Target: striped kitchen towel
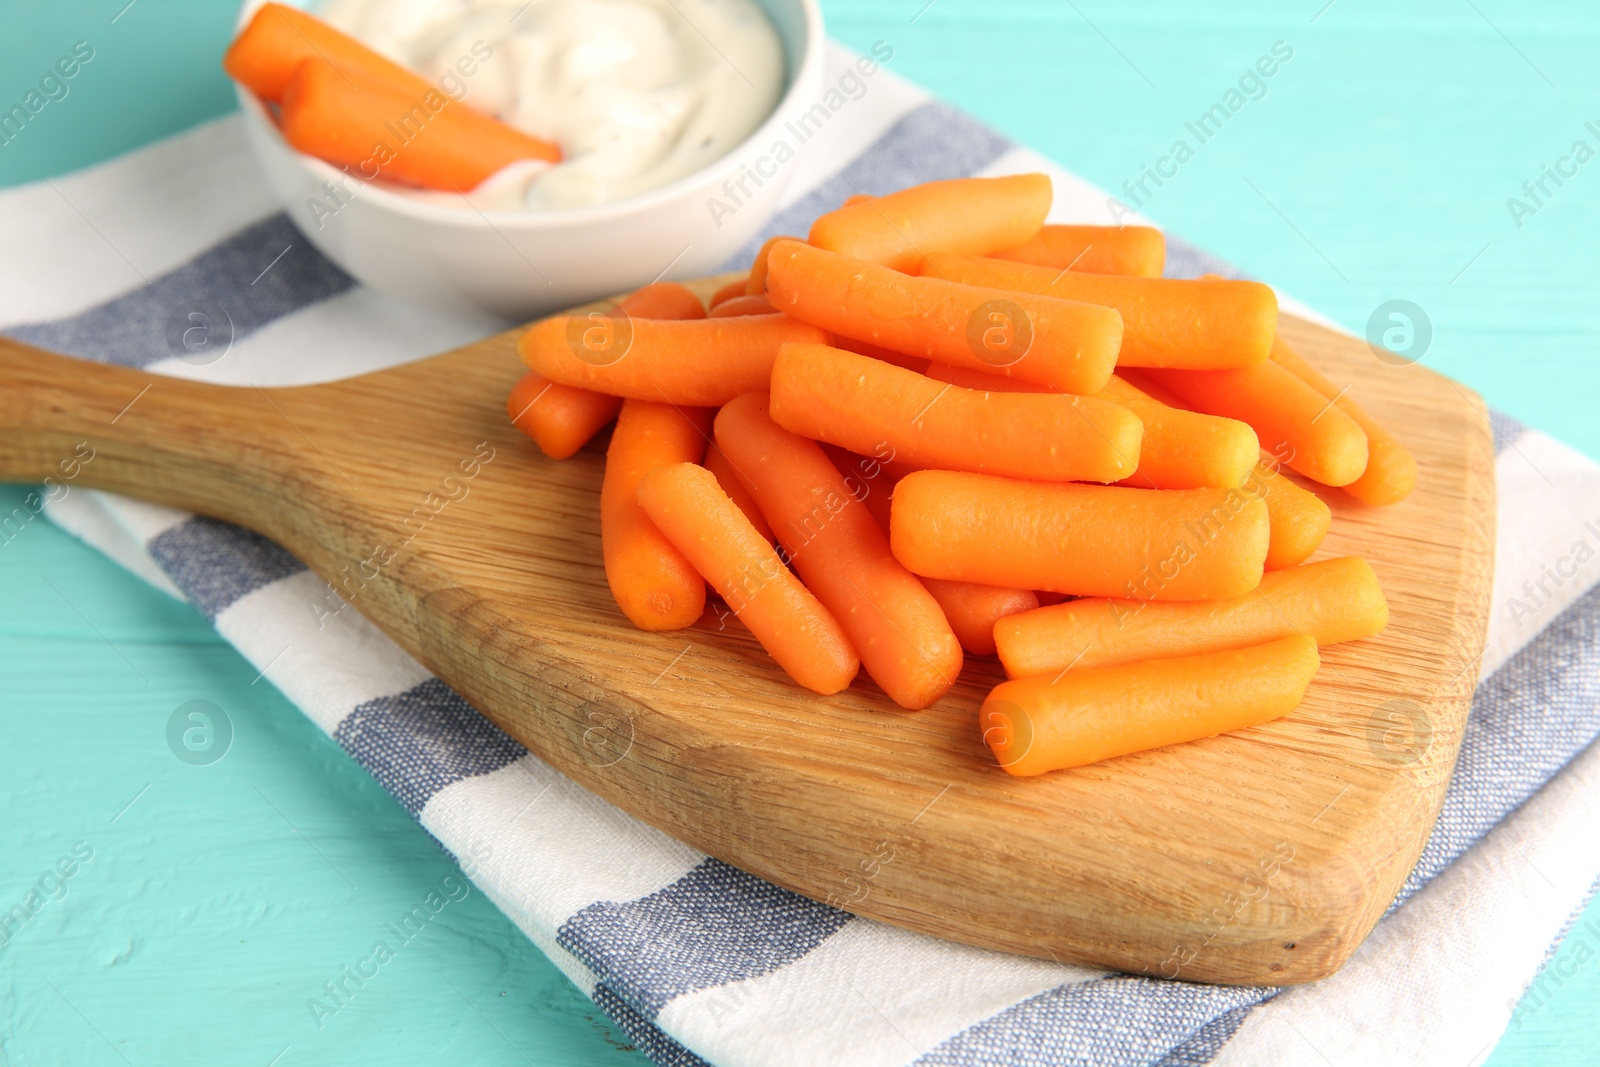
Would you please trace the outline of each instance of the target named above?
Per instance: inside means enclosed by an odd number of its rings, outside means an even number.
[[[585,792],[504,736],[353,611],[330,616],[316,641],[305,605],[328,588],[278,546],[237,527],[107,495],[75,491],[49,506],[51,518],[161,588],[188,600],[422,823],[517,925],[661,1064],[995,1065],[1006,1064],[1471,1064],[1487,1055],[1596,884],[1600,813],[1600,627],[1600,468],[1539,432],[1496,418],[1499,540],[1492,622],[1477,696],[1441,819],[1399,902],[1336,977],[1291,989],[1212,987],[1134,977],[983,951],[863,920],[792,894],[690,849]],[[49,349],[212,382],[276,385],[343,377],[433,353],[480,336],[502,324],[406,308],[350,281],[300,237],[261,183],[233,116],[78,174],[0,193],[0,330]],[[1107,221],[1105,194],[881,70],[822,127],[770,232],[797,232],[852,192],[880,193],[934,177],[1046,170],[1055,178],[1057,221]],[[227,309],[234,331],[224,357],[186,362],[167,340],[172,310],[209,300]],[[1227,267],[1174,239],[1171,272],[1187,276]],[[1565,957],[1535,983],[1523,1010],[1537,1004]],[[830,78],[842,75],[850,55],[836,48]]]

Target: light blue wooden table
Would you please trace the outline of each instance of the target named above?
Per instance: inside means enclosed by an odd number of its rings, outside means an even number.
[[[0,1064],[327,1064],[348,1062],[600,1065],[644,1062],[623,1036],[478,893],[448,910],[340,1015],[316,1030],[305,1004],[394,915],[407,910],[454,867],[391,799],[217,637],[204,621],[39,520],[0,548],[0,903],[4,911],[75,846],[94,854],[0,956]],[[1102,0],[838,0],[824,4],[834,36],[859,48],[884,39],[897,50],[892,67],[1113,191],[1133,179],[1277,40],[1295,52],[1268,88],[1146,202],[1154,218],[1359,330],[1379,303],[1401,297],[1425,308],[1435,333],[1425,362],[1474,386],[1499,407],[1599,457],[1600,162],[1591,162],[1519,221],[1506,204],[1572,145],[1600,115],[1600,8],[1580,0],[1529,7],[1504,0],[1107,3]],[[0,151],[0,185],[57,175],[230,110],[233,101],[217,66],[235,4],[201,0],[9,0],[0,10],[0,102],[13,100],[74,40],[91,40],[97,58],[49,118]],[[1493,1065],[1593,1063],[1600,1043],[1600,961],[1591,961],[1494,1050]],[[168,715],[191,698],[226,707],[238,732],[227,758],[208,768],[178,762],[163,739]],[[21,490],[0,486],[0,514],[19,503]]]

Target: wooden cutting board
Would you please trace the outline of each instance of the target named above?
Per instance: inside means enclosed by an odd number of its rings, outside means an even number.
[[[1328,490],[1336,521],[1320,555],[1359,553],[1372,563],[1390,600],[1391,626],[1378,638],[1324,650],[1323,667],[1298,711],[1266,726],[1035,779],[1013,779],[996,767],[979,737],[977,705],[1002,675],[996,662],[970,659],[961,684],[929,711],[900,712],[867,679],[830,698],[791,685],[736,620],[710,614],[693,630],[660,634],[637,632],[617,611],[604,582],[596,511],[603,456],[595,445],[568,462],[550,462],[506,422],[504,396],[521,373],[512,332],[409,365],[332,384],[267,390],[210,386],[69,359],[0,339],[0,480],[41,481],[86,440],[97,452],[74,481],[241,523],[284,545],[500,727],[593,792],[687,843],[766,879],[864,916],[989,948],[1151,974],[1220,983],[1304,983],[1335,971],[1385,911],[1426,841],[1454,763],[1485,638],[1494,528],[1491,430],[1478,397],[1424,368],[1382,362],[1362,342],[1286,317],[1282,332],[1309,359],[1388,424],[1416,453],[1422,474],[1413,497],[1391,509],[1369,509]]]

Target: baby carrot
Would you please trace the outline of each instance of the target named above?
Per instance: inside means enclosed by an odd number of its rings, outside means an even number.
[[[697,296],[685,286],[678,282],[664,281],[650,284],[634,291],[617,302],[617,309],[628,316],[635,318],[680,320],[702,319],[706,317],[706,309]]]
[[[1268,361],[1249,368],[1211,371],[1146,370],[1136,381],[1147,377],[1193,410],[1243,421],[1255,429],[1262,449],[1283,459],[1291,468],[1322,484],[1340,486],[1358,479],[1368,463],[1367,435],[1343,410],[1277,362]],[[1221,282],[1199,282],[1206,286]]]
[[[1120,376],[1114,374],[1104,388],[1087,399],[1107,400],[1129,410],[1140,419],[1144,427],[1136,472],[1116,484],[1142,488],[1174,489],[1243,486],[1260,450],[1254,430],[1244,423],[1172,407],[1128,383]],[[1023,391],[1044,388],[978,371],[930,362],[926,372],[929,377],[971,389]]]
[[[514,425],[532,438],[546,455],[556,460],[570,457],[617,415],[622,403],[619,398],[557,383],[531,371],[519,381],[508,398],[508,413]],[[705,317],[704,307],[691,291],[676,282],[659,282],[643,287],[619,301],[615,308],[624,315],[643,318],[688,319]]]
[[[1309,637],[1295,636],[1246,648],[1112,666],[1070,670],[1056,679],[1049,675],[1010,680],[994,688],[980,709],[980,730],[1002,769],[1015,776],[1032,776],[1262,724],[1285,715],[1299,704],[1320,663],[1316,643]]]
[[[992,254],[997,258],[1065,270],[1150,277],[1161,277],[1166,253],[1164,235],[1156,228],[1135,226],[1044,225],[1034,238],[1012,249]]]
[[[827,442],[818,442],[842,477],[852,496],[863,503],[887,536],[889,528],[890,502],[894,485],[909,470],[896,460],[883,460],[853,452]],[[885,441],[873,451],[879,454],[893,454]]]
[[[1033,609],[1040,604],[1036,592],[922,577],[921,582],[938,603],[963,649],[976,655],[994,654],[993,628],[996,621],[1009,614]],[[886,535],[890,529],[891,497],[894,485],[908,472],[898,460],[864,456],[824,443],[824,450],[842,475],[853,496],[862,501]],[[893,454],[885,442],[879,453]]]
[[[767,542],[720,487],[711,473],[696,464],[680,463],[651,470],[640,479],[637,498],[654,524],[710,584],[786,672],[800,685],[827,696],[848,686],[859,668],[859,658],[836,619],[783,563],[773,546]]]
[[[1085,598],[1008,617],[997,625],[994,636],[1002,662],[1011,678],[1055,674],[1071,667],[1071,671],[1245,647],[1303,633],[1322,645],[1362,639],[1382,632],[1388,621],[1387,603],[1369,564],[1354,556],[1331,559],[1266,573],[1258,589],[1238,598],[1203,602],[1163,603],[1111,598]]]
[[[1391,505],[1404,499],[1414,487],[1418,475],[1415,458],[1391,433],[1347,395],[1347,390],[1338,388],[1279,338],[1275,338],[1270,357],[1334,403],[1364,431],[1368,440],[1368,463],[1360,477],[1344,486],[1347,492],[1368,505]]]
[[[869,674],[898,705],[914,711],[928,706],[947,691],[961,671],[962,650],[934,597],[892,556],[886,536],[816,442],[789,433],[769,418],[766,395],[751,393],[730,401],[718,414],[714,425],[719,449],[740,468],[750,471],[752,493],[805,585],[839,621]]]
[[[749,483],[713,442],[707,447],[703,464],[716,478],[719,485],[763,537],[770,543],[774,540],[772,529],[753,497]]]
[[[923,374],[930,365],[930,361],[926,358],[900,353],[848,337],[835,336],[832,346]],[[1012,379],[1000,379],[1008,381]]]
[[[642,475],[655,468],[678,463],[697,463],[704,453],[713,413],[704,408],[681,409],[668,404],[630,399],[623,402],[607,453],[600,499],[602,549],[607,582],[620,609],[638,628],[651,631],[679,629],[693,624],[705,610],[705,581],[689,562],[653,524],[638,501],[638,486]]]
[[[1051,392],[990,392],[962,388],[866,357],[823,345],[785,345],[774,365],[771,386],[772,418],[789,431],[865,454],[884,442],[903,460],[915,466],[981,472],[1047,481],[1114,481],[1132,474],[1138,462],[1142,429],[1139,419],[1126,409],[1102,399]]]
[[[1116,309],[1122,316],[1125,330],[1118,366],[1218,369],[1253,366],[1267,360],[1277,322],[1277,298],[1270,287],[1253,281],[1213,281],[1134,277],[1069,271],[1009,261],[930,253],[922,267],[922,273],[954,282],[1098,304]]]
[[[745,295],[745,280],[737,279],[727,283],[719,288],[711,297],[708,303],[709,308],[713,310],[722,303],[739,296]]]
[[[762,314],[773,314],[776,310],[765,295],[737,295],[717,303],[710,312],[710,317],[723,317]]]
[[[767,284],[770,301],[783,312],[831,332],[904,353],[1044,384],[1068,392],[1093,392],[1103,387],[1115,363],[1122,334],[1117,312],[1096,305],[955,284],[935,277],[917,277],[788,240],[775,245],[770,254]]]
[[[1269,514],[1270,540],[1265,566],[1269,572],[1301,563],[1318,549],[1331,526],[1332,510],[1315,494],[1297,484],[1265,462],[1255,467],[1244,485],[1265,501]]]
[[[1269,535],[1267,506],[1257,497],[1241,489],[1145,490],[1120,487],[1031,482],[965,472],[922,470],[906,475],[895,488],[891,514],[891,543],[896,557],[914,573],[928,577],[1072,594],[1167,600],[1196,600],[1240,596],[1255,588],[1262,576]]]
[[[765,295],[769,253],[774,246],[781,241],[800,240],[796,237],[784,235],[776,235],[764,241],[757,253],[746,280],[744,292],[748,295]]]
[[[427,93],[439,94],[437,88],[414,72],[395,63],[309,13],[285,4],[271,3],[263,5],[234,40],[223,57],[225,73],[267,101],[279,102],[297,65],[305,59],[318,59],[331,64],[350,81],[376,83],[409,94],[418,102]]]
[[[780,314],[669,321],[627,318],[597,310],[574,316],[556,316],[540,321],[525,331],[519,342],[519,353],[528,367],[557,382],[612,394],[690,406],[718,406],[745,392],[766,391],[779,347],[788,342],[824,343],[827,335],[814,327]]]
[[[1002,588],[965,582],[923,578],[922,583],[938,603],[964,650],[975,655],[992,655],[996,652],[995,625],[1004,618],[1038,609],[1038,596],[1032,591]]]
[[[532,371],[528,371],[513,388],[507,399],[507,411],[513,425],[534,440],[543,453],[553,459],[565,459],[575,454],[602,428],[614,419],[622,406],[621,398],[556,383]]]
[[[1052,196],[1051,180],[1043,173],[991,178],[965,178],[929,182],[880,197],[849,203],[816,219],[809,233],[810,245],[901,271],[913,271],[924,254],[941,250],[983,256],[1025,243],[1039,231],[1050,208]]]
[[[328,62],[314,58],[301,61],[284,89],[280,122],[285,139],[297,150],[341,167],[358,169],[369,178],[371,168],[385,179],[430,189],[465,192],[507,165],[522,160],[560,160],[559,149],[495,119],[450,100],[433,89],[423,97],[376,82],[352,81]]]

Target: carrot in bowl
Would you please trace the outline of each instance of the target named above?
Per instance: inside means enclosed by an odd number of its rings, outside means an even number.
[[[975,655],[992,655],[996,652],[995,631],[997,623],[1004,618],[1038,609],[1038,595],[1028,590],[1009,589],[967,582],[949,581],[924,577],[921,582],[938,603],[964,650]]]
[[[926,470],[909,473],[896,486],[891,507],[891,545],[896,556],[911,572],[927,577],[1080,595],[1169,600],[1196,600],[1240,596],[1255,588],[1262,576],[1269,535],[1267,505],[1244,489],[1145,490],[1121,487],[1031,482],[965,472]]]
[[[981,706],[979,720],[983,737],[1002,769],[1015,776],[1032,776],[1262,724],[1287,714],[1298,705],[1320,664],[1316,642],[1309,637],[1293,636],[1251,647],[1095,668],[1075,668],[1056,677],[1045,675],[1010,680],[996,687]]]
[[[1133,473],[1139,460],[1142,425],[1131,411],[1103,399],[1052,392],[994,392],[966,389],[867,357],[822,345],[785,344],[774,365],[771,386],[772,418],[788,431],[866,454],[885,442],[897,457],[915,466],[981,472],[1048,481],[1116,481]]]
[[[465,192],[511,163],[526,160],[559,161],[561,152],[554,146],[431,90],[424,97],[377,82],[353,81],[325,60],[310,58],[300,62],[284,88],[280,123],[285,140],[299,151],[361,174],[435,190]]]
[[[532,438],[544,453],[552,459],[566,459],[583,447],[598,431],[615,418],[621,406],[621,398],[553,382],[530,370],[514,387],[507,401],[508,414],[516,427]],[[676,282],[658,282],[644,287],[618,301],[615,310],[626,316],[644,318],[689,319],[706,317],[704,307],[690,290]]]
[[[819,329],[780,314],[670,321],[617,317],[598,309],[578,315],[553,316],[535,324],[523,333],[518,345],[521,358],[532,369],[554,381],[609,394],[690,406],[718,406],[745,392],[767,390],[779,348],[789,342],[823,343],[827,336]]]
[[[705,468],[687,462],[652,469],[639,480],[638,499],[653,523],[711,585],[784,670],[800,685],[826,696],[846,688],[859,670],[859,659],[839,623],[789,569]]]
[[[1258,589],[1237,598],[1194,602],[1151,602],[1114,598],[1085,598],[1007,617],[996,626],[995,639],[1002,663],[1011,677],[1025,677],[1203,653],[1259,644],[1298,634],[1309,635],[1321,646],[1360,639],[1382,632],[1388,621],[1387,603],[1370,565],[1354,556],[1335,558],[1266,573]]]
[[[846,205],[819,217],[812,225],[808,240],[814,246],[901,271],[913,271],[924,254],[938,250],[983,255],[1024,244],[1040,230],[1053,199],[1050,179],[1042,173],[990,178],[963,178],[929,182],[883,196],[847,201]]]
[[[718,447],[737,466],[750,472],[753,495],[803,582],[841,624],[867,672],[899,706],[914,710],[926,707],[945,693],[961,673],[962,650],[934,597],[892,556],[886,536],[817,443],[784,430],[768,416],[766,395],[753,393],[732,400],[717,414],[715,428]]]
[[[1331,509],[1315,494],[1297,484],[1265,461],[1254,468],[1245,486],[1265,501],[1269,512],[1270,540],[1265,566],[1270,571],[1301,564],[1318,549],[1330,528],[1332,519]]]
[[[1163,232],[1150,227],[1134,226],[1044,225],[1034,238],[1014,248],[993,254],[995,258],[1066,270],[1160,278],[1164,268],[1166,248]]]
[[[1114,374],[1104,388],[1090,397],[1115,403],[1137,415],[1144,427],[1136,472],[1116,484],[1142,488],[1172,489],[1243,486],[1260,450],[1255,432],[1245,423],[1173,407],[1128,383],[1123,377]],[[1043,387],[968,369],[930,362],[925,373],[931,378],[971,389],[1026,391]]]
[[[1118,310],[1125,324],[1118,366],[1217,369],[1254,366],[1267,360],[1277,323],[1277,300],[1272,288],[1257,282],[1192,280],[1136,277],[1068,271],[1009,261],[930,253],[921,269],[925,275],[973,285],[1103,305]]]
[[[317,59],[329,63],[351,81],[373,83],[409,94],[417,102],[424,94],[440,92],[418,74],[390,60],[313,15],[288,5],[270,2],[261,7],[234,40],[224,55],[223,66],[228,75],[265,100],[279,102],[297,66],[306,59]]]
[[[1271,360],[1249,368],[1208,371],[1146,370],[1135,381],[1151,380],[1194,410],[1247,422],[1256,432],[1263,450],[1283,458],[1289,467],[1324,485],[1343,486],[1360,477],[1368,462],[1368,440],[1359,425],[1327,398],[1278,363]]]
[[[1114,365],[1121,340],[1121,323],[1115,311],[1095,305],[956,284],[933,277],[916,277],[796,242],[777,243],[769,255],[767,286],[770,301],[782,312],[831,332],[902,353],[1044,384],[1065,392],[1094,392],[1103,387]]]
[[[1346,389],[1339,389],[1279,337],[1274,340],[1271,358],[1330,400],[1359,426],[1367,436],[1369,453],[1367,465],[1360,477],[1344,486],[1345,491],[1368,505],[1394,505],[1409,495],[1417,480],[1417,465],[1414,456],[1390,432],[1349,397]]]
[[[703,408],[681,409],[668,404],[631,399],[624,401],[608,448],[600,498],[602,549],[607,582],[619,607],[636,626],[649,631],[680,629],[694,623],[705,610],[705,581],[685,557],[653,524],[638,501],[638,481],[650,470],[675,463],[697,463],[704,454],[713,412]]]

